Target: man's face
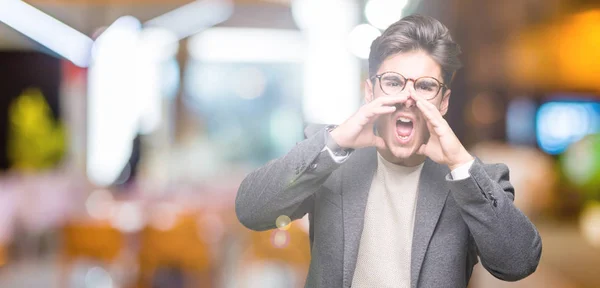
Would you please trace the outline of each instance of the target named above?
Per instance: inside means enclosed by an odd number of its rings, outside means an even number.
[[[373,82],[366,80],[365,99],[368,103],[378,97],[400,97],[404,100],[397,105],[394,113],[383,115],[378,118],[376,124],[377,133],[386,143],[387,151],[379,151],[388,161],[409,166],[416,165],[421,161],[416,160],[421,157],[415,154],[422,144],[428,143],[429,132],[425,118],[417,107],[414,95],[413,81],[408,80],[404,89],[396,95],[386,95],[381,89],[378,78],[374,78]],[[399,53],[391,56],[384,60],[377,73],[379,75],[386,72],[396,72],[408,79],[416,79],[422,77],[434,77],[442,83],[441,68],[427,53],[418,50],[413,52]],[[435,97],[429,101],[436,106],[443,116],[447,112],[450,89],[441,89]]]

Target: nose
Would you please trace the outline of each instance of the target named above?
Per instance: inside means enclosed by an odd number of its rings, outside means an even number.
[[[411,108],[414,106],[416,106],[416,102],[414,96],[416,92],[414,88],[414,85],[409,85],[409,83],[407,83],[407,84],[404,90],[405,90],[406,93],[402,93],[404,94],[403,97],[406,97],[405,101],[403,102],[405,107],[407,108]],[[412,82],[413,84],[412,80],[408,80]]]
[[[407,91],[410,89],[405,89],[405,91],[397,96],[397,97],[401,98],[401,102],[397,104],[396,103],[396,108],[400,110],[404,110],[408,108],[411,108],[416,107],[416,102],[413,95],[414,91]]]

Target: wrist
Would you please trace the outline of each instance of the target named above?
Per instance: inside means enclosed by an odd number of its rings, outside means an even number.
[[[474,160],[474,157],[465,150],[464,152],[463,152],[454,160],[449,163],[448,162],[448,166],[452,172],[453,169],[454,170],[459,167]]]
[[[335,125],[331,125],[327,127],[326,128],[328,134],[326,146],[337,156],[346,156],[350,154],[355,149],[349,148],[347,148],[339,138],[341,135],[339,131]]]
[[[342,139],[341,131],[339,130],[337,126],[336,127],[332,127],[331,130],[329,130],[330,135],[335,144],[336,145],[342,149],[350,148],[345,145],[345,143]]]

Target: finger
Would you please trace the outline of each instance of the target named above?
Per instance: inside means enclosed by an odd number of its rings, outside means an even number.
[[[437,109],[435,107],[432,109],[422,102],[417,102],[417,106],[425,117],[425,118],[429,124],[430,123],[433,127],[439,127],[444,123],[440,122],[444,119],[441,116],[441,115]]]
[[[432,112],[422,101],[418,100],[416,104],[418,109],[420,110],[425,117],[428,123],[435,119],[433,115],[432,116]]]
[[[378,107],[365,107],[365,116],[370,119],[372,120],[372,118],[377,117],[381,115],[392,113],[397,110],[395,106],[380,106]]]
[[[411,93],[410,96],[411,97],[418,102],[421,102],[425,104],[430,104],[432,105],[429,101],[415,93]]]
[[[428,130],[429,130],[430,134],[437,136],[441,135],[441,128],[442,127],[433,125],[430,121],[426,121]]]
[[[430,112],[435,112],[435,111],[439,112],[437,108],[430,102],[421,97],[416,95],[412,95],[411,97],[416,100],[416,102],[417,104],[423,106],[420,108],[425,109]]]
[[[428,111],[429,113],[428,115],[433,119],[439,120],[443,119],[443,117],[437,107],[427,100],[415,94],[411,95],[411,97],[417,101],[417,107],[418,107],[422,110],[424,109]],[[420,105],[422,106],[420,108],[419,105]]]
[[[370,111],[375,115],[380,115],[392,113],[397,110],[395,106],[379,106],[381,107],[376,107],[371,109]]]
[[[439,137],[439,132],[430,122],[430,120],[426,119],[426,125],[428,130],[431,135],[436,135],[434,136]]]
[[[410,93],[410,97],[411,97],[416,100],[419,101],[427,101],[424,98],[415,93]]]
[[[421,103],[427,109],[432,110],[437,110],[437,108],[431,102],[427,100],[415,93],[411,94],[410,97],[414,99],[417,103]]]
[[[407,100],[403,97],[380,97],[369,103],[373,106],[388,106],[397,104],[405,101]]]

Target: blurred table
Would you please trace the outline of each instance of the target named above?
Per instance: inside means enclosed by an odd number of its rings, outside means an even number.
[[[542,287],[546,288],[595,287],[600,287],[600,249],[592,247],[582,236],[576,223],[538,222],[536,226],[541,234],[543,246],[542,257],[537,270],[534,274],[521,281],[515,282],[504,282],[496,279],[483,268],[480,264],[476,265],[470,288],[480,287],[493,288]]]

